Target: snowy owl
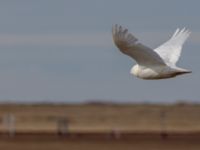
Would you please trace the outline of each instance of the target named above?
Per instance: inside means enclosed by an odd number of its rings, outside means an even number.
[[[140,43],[136,37],[129,33],[127,29],[122,28],[121,26],[115,25],[112,29],[112,33],[114,42],[121,52],[133,58],[137,63],[137,64],[133,66],[130,72],[132,74],[139,78],[143,79],[147,79],[151,80],[156,79],[162,79],[175,77],[175,76],[187,73],[191,73],[191,71],[177,67],[176,64],[180,56],[183,44],[189,36],[191,32],[185,29],[186,28],[181,29],[183,30],[177,29],[169,40],[162,45],[155,49],[154,50]]]

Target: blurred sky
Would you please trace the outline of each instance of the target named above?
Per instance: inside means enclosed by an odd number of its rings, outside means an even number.
[[[89,100],[99,100],[121,102],[174,102],[177,100],[200,101],[200,18],[200,1],[196,0],[169,0],[165,1],[157,0],[57,0],[0,0],[0,101],[14,101],[37,102],[44,101],[81,102]],[[184,46],[181,58],[178,63],[178,66],[192,70],[192,74],[180,76],[172,79],[153,81],[148,81],[139,79],[131,75],[129,71],[135,62],[130,58],[120,53],[113,43],[111,33],[111,26],[117,23],[127,27],[137,37],[144,43],[150,47],[155,48],[167,40],[173,33],[177,27],[188,27],[192,32],[191,36]]]

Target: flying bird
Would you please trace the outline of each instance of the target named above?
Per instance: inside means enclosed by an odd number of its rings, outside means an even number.
[[[177,67],[176,64],[179,58],[181,53],[182,47],[184,43],[191,33],[190,31],[183,28],[182,30],[178,29],[177,29],[169,40],[157,48],[156,49],[152,49],[146,46],[139,42],[137,38],[135,36],[128,32],[128,29],[121,27],[123,26],[115,25],[112,29],[113,40],[115,44],[121,52],[133,58],[133,59],[138,63],[132,67],[130,73],[134,75],[139,78],[144,79],[150,80],[159,79],[163,79],[175,77],[178,75],[186,74],[187,73],[191,73],[191,71],[181,68]]]

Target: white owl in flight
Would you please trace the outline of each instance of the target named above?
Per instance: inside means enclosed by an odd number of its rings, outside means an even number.
[[[184,28],[181,30],[177,29],[171,38],[166,42],[162,45],[155,49],[154,50],[140,43],[136,37],[129,33],[127,29],[122,28],[121,26],[115,25],[112,29],[112,33],[114,42],[121,52],[133,58],[137,63],[137,64],[133,66],[130,72],[139,78],[143,79],[147,79],[151,80],[156,79],[162,79],[175,77],[175,76],[187,73],[191,73],[191,71],[177,67],[176,64],[180,56],[183,44],[189,36],[191,32],[187,30]]]

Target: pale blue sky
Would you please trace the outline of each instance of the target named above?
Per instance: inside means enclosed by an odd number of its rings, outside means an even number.
[[[82,102],[88,100],[99,100],[121,102],[174,102],[177,100],[200,101],[200,28],[199,11],[200,1],[196,0],[168,0],[166,1],[156,0],[70,0],[3,0],[0,3],[0,100],[24,101],[28,102],[49,101],[78,102]],[[179,66],[193,71],[193,73],[172,79],[155,81],[148,81],[139,79],[129,74],[129,70],[135,63],[132,59],[120,53],[114,45],[112,41],[111,26],[117,23],[126,27],[144,43],[153,48],[161,44],[169,38],[173,33],[177,27],[188,27],[192,32],[191,36],[184,46],[182,56],[178,63]]]

